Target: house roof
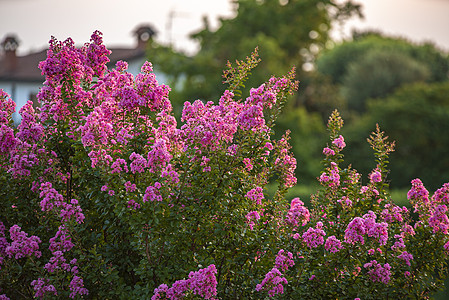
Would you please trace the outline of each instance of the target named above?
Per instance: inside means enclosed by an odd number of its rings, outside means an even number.
[[[47,55],[47,50],[42,50],[42,51],[31,53],[27,55],[23,56],[18,56],[15,63],[14,68],[10,68],[6,62],[7,57],[5,54],[0,61],[0,81],[9,81],[32,82],[43,82],[43,76],[41,75],[41,71],[38,67],[39,62],[45,60]]]
[[[110,68],[114,67],[117,62],[121,60],[125,61],[130,62],[136,59],[144,58],[146,56],[146,52],[145,49],[139,48],[130,49],[128,48],[109,48],[110,51],[111,49],[111,53],[109,56],[110,61],[107,65],[109,69]]]

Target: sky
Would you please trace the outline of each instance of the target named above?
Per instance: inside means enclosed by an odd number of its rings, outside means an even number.
[[[194,53],[198,46],[188,38],[189,34],[202,28],[204,16],[208,16],[212,29],[219,25],[218,18],[230,18],[233,14],[233,6],[230,0],[86,0],[0,0],[0,37],[2,41],[7,34],[15,34],[20,40],[19,55],[41,50],[47,47],[49,39],[54,35],[59,41],[71,37],[78,45],[88,41],[95,30],[102,31],[105,44],[109,47],[135,47],[135,40],[132,35],[132,31],[141,24],[150,24],[157,32],[156,40],[161,43],[171,43],[177,49],[189,53]],[[365,20],[352,20],[334,33],[337,38],[348,37],[353,28],[366,28],[379,30],[392,35],[404,37],[414,42],[432,42],[445,51],[449,51],[449,0],[356,0],[363,5]]]

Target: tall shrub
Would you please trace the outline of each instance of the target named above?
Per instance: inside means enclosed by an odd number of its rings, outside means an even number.
[[[343,122],[336,111],[329,120],[331,141],[324,151],[324,170],[318,178],[323,187],[313,196],[313,208],[309,209],[296,197],[289,206],[283,198],[287,190],[296,184],[294,173],[296,162],[291,154],[287,133],[276,141],[272,137],[274,123],[288,95],[297,88],[293,71],[281,78],[272,78],[257,88],[253,88],[245,99],[237,96],[250,71],[259,62],[256,54],[228,66],[223,76],[228,89],[217,103],[197,101],[185,103],[180,125],[173,116],[168,86],[158,84],[150,63],[145,63],[140,74],[135,77],[127,72],[126,62],[118,62],[115,69],[106,71],[109,51],[103,46],[100,32],[96,32],[84,47],[77,49],[71,39],[61,42],[51,39],[47,59],[39,65],[47,79],[38,96],[42,108],[34,109],[30,101],[20,111],[22,122],[16,129],[10,117],[16,106],[6,93],[0,91],[0,212],[0,299],[38,298],[159,299],[201,298],[208,299],[259,299],[263,297],[308,298],[350,298],[427,297],[443,283],[446,255],[449,250],[447,206],[449,199],[449,185],[445,185],[431,197],[418,179],[414,180],[409,195],[420,221],[412,224],[407,208],[400,208],[391,203],[387,182],[388,155],[394,148],[378,128],[369,139],[376,156],[377,167],[370,173],[368,182],[362,185],[361,176],[351,168],[341,169],[345,140],[339,133]],[[273,197],[266,196],[265,185],[275,181],[278,187]]]

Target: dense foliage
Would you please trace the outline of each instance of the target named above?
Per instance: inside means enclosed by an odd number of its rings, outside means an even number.
[[[402,85],[417,82],[440,82],[448,80],[449,62],[446,54],[430,43],[418,45],[404,39],[385,36],[380,33],[355,34],[353,41],[347,41],[331,49],[321,52],[317,61],[317,68],[320,73],[329,76],[332,82],[340,87],[340,92],[346,100],[349,110],[354,110],[358,112],[364,112],[366,108],[366,101],[371,98],[383,98],[392,93]]]
[[[34,110],[31,100],[20,111],[22,123],[14,129],[11,117],[16,105],[3,90],[0,95],[0,212],[0,299],[88,297],[92,298],[171,299],[190,298],[217,299],[259,299],[265,297],[327,299],[362,297],[366,299],[410,297],[425,298],[442,286],[449,246],[447,206],[449,201],[449,187],[447,183],[431,197],[418,178],[414,180],[408,196],[419,218],[417,222],[412,221],[408,209],[393,205],[388,192],[388,156],[394,147],[378,128],[368,140],[376,156],[376,166],[370,173],[366,185],[355,169],[342,167],[345,140],[340,134],[343,121],[336,110],[329,119],[330,142],[324,149],[324,169],[319,175],[320,190],[313,196],[313,207],[308,209],[298,197],[287,203],[284,196],[288,189],[296,184],[296,160],[291,154],[288,131],[279,139],[273,139],[273,126],[287,97],[297,89],[294,70],[282,77],[273,77],[241,99],[239,89],[258,62],[256,53],[235,65],[229,64],[224,77],[228,88],[217,102],[185,102],[179,126],[173,115],[168,86],[158,84],[150,63],[146,62],[136,77],[126,72],[126,62],[118,62],[115,69],[106,71],[109,51],[103,46],[100,32],[94,32],[90,42],[78,50],[71,39],[61,42],[51,39],[47,59],[39,65],[47,79],[38,96],[42,108]],[[266,185],[274,182],[278,186],[273,197],[266,195]]]
[[[368,160],[369,150],[361,140],[368,135],[372,128],[378,122],[391,138],[395,140],[398,146],[396,152],[392,154],[390,179],[394,187],[406,188],[411,180],[419,176],[429,189],[434,191],[449,180],[449,159],[447,155],[447,149],[449,145],[449,121],[449,81],[439,83],[405,85],[389,96],[381,99],[372,100],[367,103],[367,112],[345,129],[345,135],[351,139],[348,143],[348,157],[354,162],[354,166],[361,171],[369,171],[374,165]]]

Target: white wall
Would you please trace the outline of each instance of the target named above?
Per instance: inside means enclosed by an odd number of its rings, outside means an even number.
[[[127,71],[135,76],[141,72],[141,68],[145,62],[147,60],[144,58],[139,58],[141,59],[137,59],[129,61],[128,62],[128,69]],[[157,71],[157,67],[153,65],[153,69],[156,76],[156,78],[159,84],[167,84],[167,77],[162,73]]]
[[[34,83],[0,82],[0,89],[2,89],[9,94],[11,98],[16,104],[16,111],[13,115],[13,119],[16,124],[20,122],[21,118],[19,114],[19,111],[22,106],[25,105],[28,100],[31,100],[29,96],[33,94],[36,95],[39,91],[43,84]]]

